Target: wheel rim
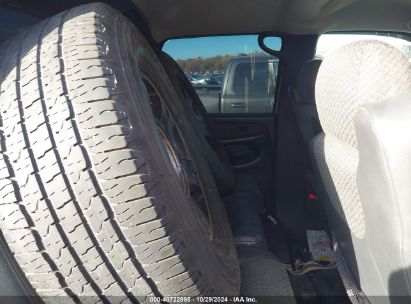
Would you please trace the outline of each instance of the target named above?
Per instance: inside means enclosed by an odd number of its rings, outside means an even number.
[[[147,91],[150,101],[151,107],[161,139],[169,159],[181,185],[185,195],[194,203],[194,209],[197,217],[209,239],[213,239],[212,221],[210,215],[210,211],[207,199],[201,182],[198,175],[186,142],[178,126],[177,121],[172,115],[167,104],[149,77],[143,75],[142,79]]]

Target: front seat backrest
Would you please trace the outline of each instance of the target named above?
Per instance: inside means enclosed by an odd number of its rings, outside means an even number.
[[[317,179],[323,202],[327,205],[330,226],[352,274],[362,290],[367,296],[396,294],[411,295],[410,274],[406,271],[411,265],[410,255],[411,215],[411,175],[411,101],[410,97],[411,87],[411,65],[407,58],[396,48],[377,40],[355,42],[342,47],[326,57],[321,66],[317,77],[316,88],[316,98],[317,108],[323,132],[313,139],[311,145],[313,161],[317,170]],[[401,167],[410,168],[405,172]]]
[[[297,86],[292,93],[292,103],[298,126],[301,135],[304,141],[308,144],[310,140],[314,138],[317,134],[321,132],[321,128],[318,117],[315,101],[315,83],[318,71],[322,61],[321,59],[313,59],[305,62],[300,69],[297,80]]]

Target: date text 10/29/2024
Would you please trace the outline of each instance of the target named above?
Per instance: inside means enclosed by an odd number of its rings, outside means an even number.
[[[258,303],[257,299],[253,297],[240,296],[230,297],[214,297],[200,296],[192,298],[190,297],[169,296],[164,298],[156,297],[150,297],[149,300],[152,303],[209,303]]]

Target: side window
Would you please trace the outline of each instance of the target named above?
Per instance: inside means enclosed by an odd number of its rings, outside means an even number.
[[[373,32],[371,33],[336,33],[324,34],[320,36],[317,43],[316,56],[318,58],[324,58],[331,52],[335,49],[346,44],[356,41],[363,40],[378,40],[387,43],[403,52],[405,56],[407,56],[411,63],[411,47],[410,36],[408,36],[401,34],[385,32]]]
[[[258,35],[242,35],[240,36],[225,36],[175,39],[167,41],[162,49],[176,60],[185,73],[187,78],[196,90],[208,113],[271,113],[273,109],[279,64],[279,59],[262,51],[258,45]],[[279,50],[281,47],[281,38],[275,37],[274,42]]]

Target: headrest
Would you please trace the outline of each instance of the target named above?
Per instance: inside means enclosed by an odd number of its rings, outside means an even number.
[[[322,61],[321,59],[313,59],[305,62],[302,66],[299,72],[297,82],[297,87],[298,99],[300,103],[311,104],[315,104],[315,84],[317,76],[318,71]]]
[[[381,101],[411,91],[411,65],[406,56],[399,50],[383,42],[375,40],[365,40],[351,43],[339,48],[327,56],[320,67],[316,82],[315,91],[317,109],[322,127],[325,133],[334,136],[338,139],[356,148],[357,143],[353,118],[357,109],[362,105]]]

